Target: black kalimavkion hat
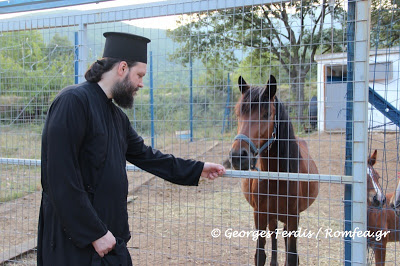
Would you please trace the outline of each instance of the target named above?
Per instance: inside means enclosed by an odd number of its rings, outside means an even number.
[[[103,57],[109,57],[129,61],[136,62],[140,62],[147,63],[147,45],[150,41],[150,39],[137,35],[119,32],[107,32],[103,34],[106,39]]]

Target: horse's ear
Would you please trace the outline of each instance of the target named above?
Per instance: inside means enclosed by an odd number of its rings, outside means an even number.
[[[266,90],[269,94],[267,95],[269,95],[269,99],[271,99],[275,96],[277,89],[277,83],[275,77],[272,75],[270,75],[270,78],[266,86]]]
[[[377,150],[375,150],[373,154],[372,154],[368,160],[368,165],[372,166],[375,165],[377,158]]]
[[[244,94],[249,88],[250,90],[250,87],[242,77],[243,76],[239,76],[238,81],[239,88],[242,94]]]

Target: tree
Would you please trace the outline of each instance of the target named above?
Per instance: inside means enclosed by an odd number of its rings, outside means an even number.
[[[342,52],[344,48],[343,22],[345,13],[342,6],[342,2],[336,0],[328,2],[324,0],[306,0],[246,7],[196,13],[191,16],[188,24],[185,16],[180,19],[178,28],[168,32],[168,36],[182,45],[174,53],[171,58],[184,64],[188,62],[189,57],[198,57],[204,62],[208,61],[210,57],[220,56],[224,69],[228,65],[232,68],[236,67],[240,59],[237,54],[238,50],[242,51],[243,57],[260,56],[265,60],[277,60],[288,76],[290,80],[292,99],[300,103],[296,113],[299,118],[304,114],[304,86],[306,77],[315,61],[316,52]],[[329,24],[325,23],[329,18]]]
[[[371,47],[381,48],[388,47],[398,46],[400,43],[400,0],[371,0]]]
[[[1,117],[0,120],[14,123],[18,118],[37,118],[41,119],[48,107],[49,101],[62,87],[73,83],[74,55],[74,47],[68,39],[57,34],[56,33],[46,46],[46,44],[40,31],[19,31],[21,32],[3,33],[0,37],[0,89],[2,100],[10,111],[2,114],[8,117]]]

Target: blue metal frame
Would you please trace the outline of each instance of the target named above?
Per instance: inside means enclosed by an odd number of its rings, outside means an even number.
[[[346,116],[346,137],[345,160],[345,175],[352,176],[353,168],[352,164],[353,154],[352,155],[353,147],[353,85],[354,49],[355,27],[355,1],[351,0],[348,0],[347,34],[347,79]],[[345,231],[352,231],[352,184],[345,184],[344,201],[344,210],[345,218],[344,225]],[[348,236],[344,238],[345,256],[345,265],[350,266],[352,261],[351,244],[352,239]]]
[[[74,65],[74,78],[75,84],[78,84],[79,82],[79,51],[78,47],[79,45],[78,32],[75,32],[75,42]]]
[[[230,81],[230,75],[228,72],[227,83],[227,97],[225,110],[224,115],[223,123],[221,133],[223,134],[225,131],[225,122],[227,119],[228,129],[230,126],[230,122],[229,118],[230,112],[230,98],[231,94]]]
[[[372,105],[385,116],[389,119],[400,128],[400,111],[392,105],[370,87],[369,88],[369,103]]]
[[[5,14],[21,12],[40,10],[47,9],[63,7],[80,5],[85,4],[97,3],[111,0],[28,0],[10,0],[6,1],[0,1],[0,14]]]
[[[154,121],[154,105],[153,86],[153,60],[152,51],[150,51],[150,105],[151,123],[151,145],[154,149],[155,134]]]
[[[190,123],[190,142],[193,142],[193,70],[192,59],[190,56],[190,100],[190,115],[189,119]]]

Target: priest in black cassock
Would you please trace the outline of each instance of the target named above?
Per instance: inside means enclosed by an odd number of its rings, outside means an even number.
[[[128,182],[126,172],[126,160],[144,170],[176,184],[194,186],[198,184],[200,176],[213,179],[224,174],[225,170],[222,165],[178,158],[170,154],[164,154],[144,144],[143,140],[132,127],[128,117],[115,103],[123,108],[132,108],[135,93],[143,86],[143,78],[146,73],[148,38],[125,33],[109,32],[104,34],[106,41],[103,58],[94,62],[85,75],[87,82],[67,87],[60,91],[49,109],[42,136],[41,177],[43,191],[39,217],[37,261],[39,265],[59,266],[66,265],[133,265],[126,244],[130,238],[127,207]]]

